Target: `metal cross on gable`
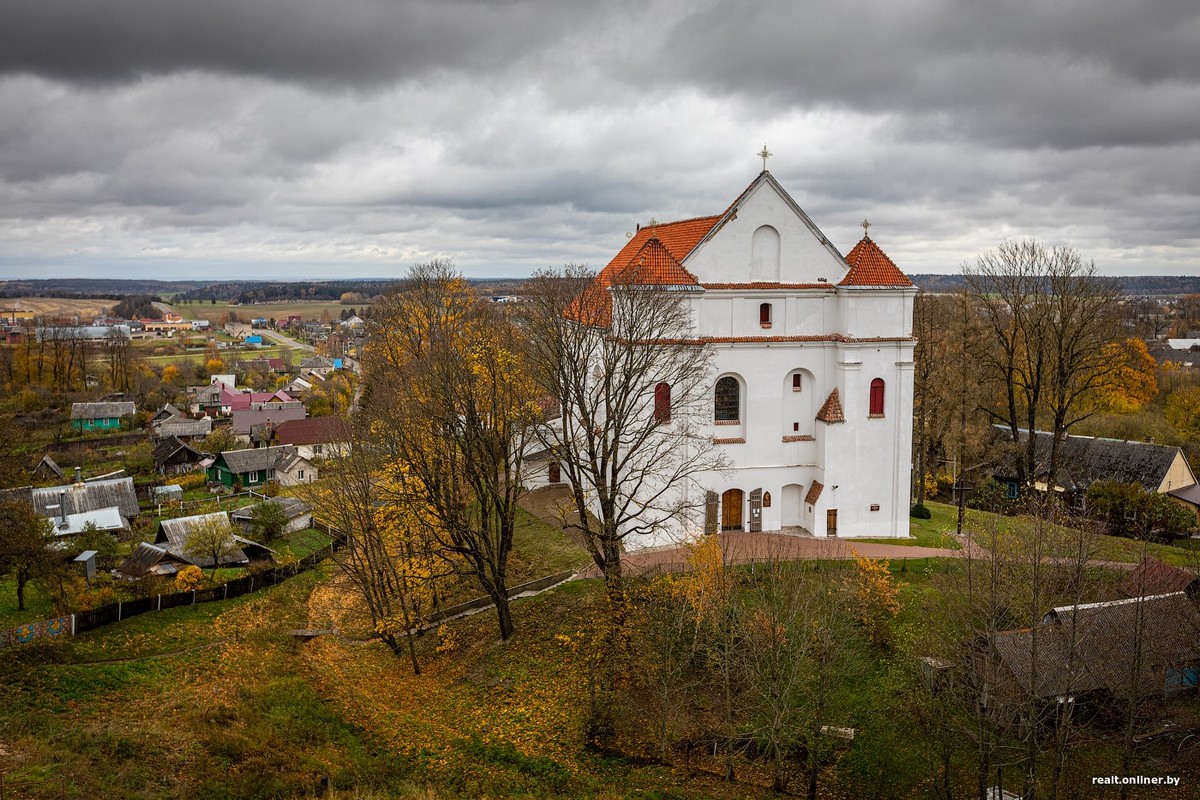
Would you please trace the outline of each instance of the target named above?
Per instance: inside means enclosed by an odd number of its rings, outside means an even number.
[[[763,171],[766,171],[767,159],[773,155],[773,154],[769,152],[766,145],[764,144],[762,151],[756,155],[762,158],[763,162]]]
[[[859,224],[864,228],[864,238],[869,238],[869,227],[871,227],[871,223],[866,219],[864,218],[863,222]]]

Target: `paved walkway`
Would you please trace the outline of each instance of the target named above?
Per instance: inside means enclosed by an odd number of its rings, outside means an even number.
[[[741,564],[772,559],[795,560],[848,559],[858,556],[889,559],[944,557],[955,558],[962,556],[962,551],[956,549],[858,542],[846,539],[824,539],[775,533],[725,532],[718,534],[728,563]],[[622,561],[626,574],[633,575],[664,571],[678,571],[687,567],[687,547],[662,547],[625,554]],[[601,576],[594,564],[579,572],[577,578],[593,578]]]

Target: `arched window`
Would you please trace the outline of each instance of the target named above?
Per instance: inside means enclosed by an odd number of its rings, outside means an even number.
[[[766,328],[771,327],[772,321],[772,305],[769,303],[761,303],[759,307],[759,316],[760,326]]]
[[[880,417],[884,415],[884,398],[885,386],[884,382],[880,377],[872,380],[870,387],[869,415],[873,417]]]
[[[771,495],[769,491],[763,493],[762,500],[762,508],[770,508],[772,505],[772,500]]]
[[[715,391],[715,405],[714,420],[719,421],[740,421],[740,387],[737,379],[730,376],[724,376],[717,381]]]
[[[671,418],[671,389],[670,385],[664,382],[660,382],[655,386],[654,395],[654,415],[655,421],[659,424],[666,424],[670,422]]]

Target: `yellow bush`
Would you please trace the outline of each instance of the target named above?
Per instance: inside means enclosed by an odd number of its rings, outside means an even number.
[[[196,590],[203,587],[204,581],[203,571],[198,567],[193,565],[189,565],[180,570],[177,574],[175,580],[175,586],[178,592],[188,592]]]

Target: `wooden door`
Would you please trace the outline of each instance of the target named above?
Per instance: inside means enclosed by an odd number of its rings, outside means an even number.
[[[763,490],[759,488],[752,491],[749,496],[750,527],[749,528],[751,532],[761,532],[762,526]]]
[[[705,521],[704,530],[705,534],[716,534],[718,531],[719,520],[718,515],[719,501],[719,497],[716,492],[710,491],[706,492],[705,515]]]
[[[827,537],[837,537],[837,509],[828,509],[826,514],[827,520]]]
[[[721,499],[721,527],[722,531],[737,530],[743,530],[743,507],[744,493],[739,489],[730,489],[723,493]]]

